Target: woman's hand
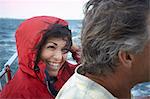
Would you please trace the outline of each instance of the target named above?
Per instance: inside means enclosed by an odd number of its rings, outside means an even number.
[[[80,50],[80,48],[76,43],[75,45],[74,41],[71,47],[71,51],[70,49],[71,52],[76,52]]]

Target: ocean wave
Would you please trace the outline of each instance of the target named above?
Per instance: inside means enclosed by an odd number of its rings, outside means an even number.
[[[8,46],[11,45],[15,46],[15,43],[17,42],[13,41],[0,41],[0,45],[1,44],[5,46],[8,45]]]

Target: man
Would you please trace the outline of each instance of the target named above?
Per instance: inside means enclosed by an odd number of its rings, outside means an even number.
[[[149,0],[91,0],[86,4],[85,15],[81,36],[82,52],[82,65],[77,68],[75,73],[68,81],[63,87],[60,91],[56,99],[105,99],[126,98],[131,98],[131,89],[135,85],[142,82],[146,82],[150,80],[150,37],[150,10],[149,6],[150,6]]]

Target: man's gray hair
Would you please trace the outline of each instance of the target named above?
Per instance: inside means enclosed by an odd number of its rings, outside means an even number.
[[[149,0],[91,0],[86,4],[85,13],[85,17],[83,23],[83,27],[81,35],[82,53],[82,57],[81,57],[83,65],[83,69],[84,71],[89,73],[98,75],[108,73],[106,72],[111,72],[115,71],[115,67],[117,66],[118,60],[118,54],[119,50],[123,50],[129,53],[131,53],[135,54],[143,50],[145,42],[146,42],[148,38],[147,25],[146,23],[149,11]]]

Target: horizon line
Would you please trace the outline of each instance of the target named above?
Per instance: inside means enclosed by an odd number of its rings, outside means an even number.
[[[29,18],[19,18],[15,17],[17,18],[13,17],[0,17],[0,19],[18,19],[22,20],[29,19]],[[84,20],[82,19],[77,19],[75,18],[76,19],[69,18],[71,19],[66,18],[68,19],[62,18],[60,19],[69,20]],[[33,17],[29,17],[31,18]]]

